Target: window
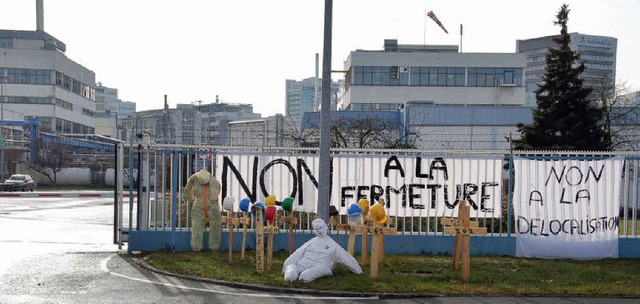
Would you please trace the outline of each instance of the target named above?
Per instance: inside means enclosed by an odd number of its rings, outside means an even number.
[[[416,86],[464,86],[465,73],[465,69],[461,67],[413,67],[411,70],[411,85]]]
[[[392,66],[390,70],[390,79],[398,79],[398,66]]]
[[[95,100],[95,95],[96,89],[92,87],[61,73],[56,71],[55,77],[56,77],[55,85],[62,88],[89,99],[91,100]]]
[[[468,68],[468,86],[475,87],[494,87],[504,85],[509,85],[522,86],[522,78],[523,68]]]
[[[382,85],[387,86],[404,85],[408,85],[408,73],[400,73],[398,66],[356,66],[351,69],[354,70],[353,85]]]

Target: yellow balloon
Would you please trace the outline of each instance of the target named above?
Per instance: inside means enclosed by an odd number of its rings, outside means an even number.
[[[373,220],[380,224],[384,224],[388,221],[387,220],[386,212],[383,206],[379,204],[376,204],[370,208],[370,213]]]
[[[267,197],[266,197],[264,201],[266,207],[267,206],[275,206],[276,204],[276,197],[275,195],[271,195]]]
[[[365,219],[367,217],[369,210],[370,204],[368,199],[361,199],[357,204],[362,210],[362,215]]]

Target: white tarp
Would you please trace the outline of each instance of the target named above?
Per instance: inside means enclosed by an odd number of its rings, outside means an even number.
[[[351,155],[334,155],[332,159],[331,203],[344,215],[349,205],[363,198],[378,202],[378,197],[385,200],[388,214],[392,216],[456,216],[459,201],[464,199],[470,204],[472,217],[501,217],[502,183],[502,172],[503,158],[498,156],[448,157],[387,155]],[[294,210],[317,212],[317,192],[319,159],[317,155],[271,155],[233,154],[217,153],[216,158],[216,176],[222,183],[222,196],[232,196],[240,199],[246,197],[259,202],[269,195],[275,195],[278,202],[289,196],[295,199]]]
[[[621,195],[622,177],[624,158],[618,157],[596,160],[532,160],[520,157],[514,157],[515,184],[513,202],[517,236],[516,257],[588,259],[618,258],[618,218]]]

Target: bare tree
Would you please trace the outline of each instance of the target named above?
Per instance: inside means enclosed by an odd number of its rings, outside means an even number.
[[[283,130],[283,137],[285,142],[297,147],[319,147],[319,128],[310,128],[306,130],[300,131],[300,124],[295,122],[291,116],[288,116],[283,119],[284,123]]]
[[[331,121],[330,131],[331,145],[334,148],[372,148],[395,149],[406,149],[415,148],[415,144],[418,137],[418,134],[405,127],[401,122],[394,120],[385,118],[375,113],[358,113],[358,115],[348,116],[341,116]],[[319,142],[320,127],[318,122],[309,122],[304,124],[305,128],[301,132],[290,119],[286,125],[286,136],[299,146],[306,147],[317,147]]]
[[[415,142],[417,135],[410,132],[400,122],[381,119],[373,115],[367,115],[367,116],[355,118],[348,118],[342,117],[332,122],[331,129],[332,146],[338,148],[385,148],[383,149],[415,148]]]
[[[57,141],[44,142],[41,137],[38,141],[38,156],[36,161],[30,165],[31,168],[45,176],[55,185],[57,184],[57,174],[65,165],[71,161],[71,152],[67,146]]]
[[[610,74],[605,74],[594,83],[591,97],[595,99],[604,110],[603,125],[606,131],[610,133],[612,138],[612,150],[632,150],[637,151],[640,147],[640,133],[637,132],[640,125],[640,109],[635,105],[635,101],[628,97],[629,89],[626,82],[615,84]]]

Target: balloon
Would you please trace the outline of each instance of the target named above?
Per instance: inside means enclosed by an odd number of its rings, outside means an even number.
[[[276,196],[274,195],[270,195],[265,198],[264,202],[266,206],[275,206],[276,204]]]
[[[375,205],[371,207],[369,211],[374,221],[375,221],[380,224],[384,224],[388,221],[387,220],[386,212],[383,206],[379,204],[375,204]]]
[[[356,220],[362,217],[362,209],[356,204],[354,203],[350,205],[348,209],[348,215],[351,220]]]
[[[268,205],[270,206],[266,206],[266,210],[265,214],[266,220],[267,220],[269,224],[273,224],[274,219],[276,214],[276,207],[272,205]]]
[[[262,209],[263,218],[263,222],[266,218],[265,205],[261,202],[257,202],[251,206],[251,212],[255,220],[258,208]]]
[[[282,206],[283,210],[288,211],[286,212],[291,212],[293,204],[294,199],[292,197],[288,197],[287,199],[286,197],[282,203]]]
[[[244,198],[240,201],[239,205],[239,209],[244,212],[248,212],[250,208],[251,202],[249,198]]]
[[[365,199],[362,199],[357,203],[360,208],[361,208],[362,212],[362,216],[366,218],[368,214],[370,205],[369,200]]]

